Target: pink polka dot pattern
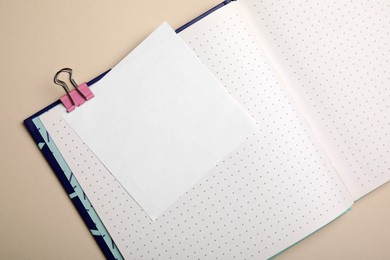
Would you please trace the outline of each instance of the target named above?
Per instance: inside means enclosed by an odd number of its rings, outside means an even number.
[[[386,1],[351,1],[280,1],[244,0],[239,2],[248,19],[256,28],[259,41],[267,45],[274,63],[285,77],[285,82],[294,95],[294,99],[301,104],[311,125],[327,148],[327,153],[355,199],[359,198],[390,179],[390,3]]]

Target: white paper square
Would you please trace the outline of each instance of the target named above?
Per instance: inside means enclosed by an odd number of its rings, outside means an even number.
[[[255,130],[255,124],[250,117],[227,92],[221,84],[200,61],[180,37],[165,22],[132,52],[126,57],[101,80],[92,87],[95,97],[71,113],[64,113],[63,117],[129,193],[152,219],[156,218],[199,180]]]

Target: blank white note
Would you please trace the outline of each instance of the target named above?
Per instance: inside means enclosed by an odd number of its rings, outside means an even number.
[[[92,87],[96,97],[71,113],[64,113],[63,117],[121,184],[152,219],[156,218],[207,173],[255,130],[255,125],[250,117],[227,92],[219,82],[200,61],[180,37],[165,22],[132,52],[126,57],[101,80]]]

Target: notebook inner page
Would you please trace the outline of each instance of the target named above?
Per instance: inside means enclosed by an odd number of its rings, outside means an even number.
[[[388,1],[320,1],[272,1],[240,0],[239,5],[242,12],[256,34],[258,40],[283,79],[295,101],[306,118],[355,200],[361,197],[386,182],[390,179],[390,14],[390,6]]]
[[[203,65],[192,51],[166,22],[158,28],[97,83],[91,88],[96,97],[70,113],[63,113],[63,117],[100,160],[145,211],[154,220],[250,135],[255,132],[255,124],[247,112],[238,104],[209,70]]]
[[[229,4],[179,34],[210,69],[220,79],[227,89],[253,117],[259,130],[231,153],[197,184],[183,195],[153,222],[140,207],[60,116],[64,108],[59,106],[44,114],[40,118],[72,170],[124,257],[128,259],[259,259],[268,258],[297,242],[339,216],[351,206],[352,200],[333,168],[316,144],[292,106],[285,92],[281,87],[234,4]]]

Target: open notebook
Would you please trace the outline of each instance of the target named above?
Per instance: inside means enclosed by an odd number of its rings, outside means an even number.
[[[385,3],[372,6],[362,1],[352,3],[343,1],[331,3],[319,2],[274,2],[239,0],[218,10],[179,33],[180,37],[192,48],[199,58],[220,81],[236,101],[252,116],[258,127],[257,131],[224,159],[153,222],[62,117],[63,109],[60,104],[39,117],[38,124],[47,130],[56,147],[82,188],[123,257],[129,259],[260,259],[271,257],[319,229],[348,210],[353,202],[390,179],[390,115],[389,63],[388,56],[390,47],[389,6]]]

